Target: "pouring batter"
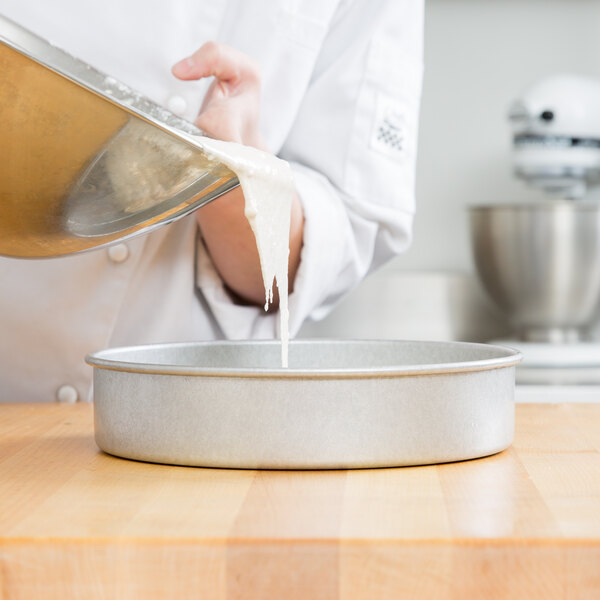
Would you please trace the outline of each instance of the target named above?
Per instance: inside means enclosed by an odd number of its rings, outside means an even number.
[[[202,143],[209,153],[232,169],[237,174],[245,199],[244,213],[255,236],[265,291],[265,312],[274,301],[273,282],[277,284],[280,319],[280,332],[282,347],[282,367],[288,367],[289,314],[288,305],[288,269],[289,247],[290,213],[295,194],[295,187],[292,173],[288,164],[274,156],[251,147],[205,138]]]

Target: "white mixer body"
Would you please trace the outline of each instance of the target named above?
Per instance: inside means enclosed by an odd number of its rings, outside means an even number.
[[[555,196],[578,199],[584,195],[588,187],[600,183],[600,80],[584,76],[564,74],[545,78],[528,87],[519,99],[511,106],[509,114],[512,126],[514,150],[514,168],[517,176]]]

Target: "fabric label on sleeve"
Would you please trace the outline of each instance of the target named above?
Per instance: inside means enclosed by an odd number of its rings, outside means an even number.
[[[369,146],[373,150],[394,159],[403,159],[407,153],[407,144],[408,140],[406,118],[406,111],[402,103],[392,97],[382,93],[378,93],[377,97],[375,117],[373,127],[371,133]]]

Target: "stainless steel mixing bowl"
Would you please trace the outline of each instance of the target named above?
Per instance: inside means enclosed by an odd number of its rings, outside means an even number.
[[[185,215],[238,185],[235,173],[205,153],[202,144],[201,131],[111,77],[106,76],[0,15],[0,144],[3,152],[0,164],[0,255],[31,258],[56,256],[87,250],[141,233]]]
[[[471,235],[475,262],[481,281],[492,299],[511,321],[521,339],[529,341],[576,341],[589,338],[589,327],[600,317],[600,205],[595,203],[563,200],[532,203],[484,205],[471,207],[470,212]]]

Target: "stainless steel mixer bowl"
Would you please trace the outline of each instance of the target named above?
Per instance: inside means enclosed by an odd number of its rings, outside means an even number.
[[[186,215],[239,184],[237,177],[230,169],[204,151],[200,130],[111,77],[103,74],[0,15],[0,144],[3,150],[0,165],[0,255],[27,258],[53,257],[88,250],[142,233]]]
[[[565,342],[588,339],[590,326],[600,317],[600,204],[565,200],[534,203],[485,205],[470,207],[470,221],[472,244],[476,267],[481,280],[490,297],[511,321],[521,340]]]

